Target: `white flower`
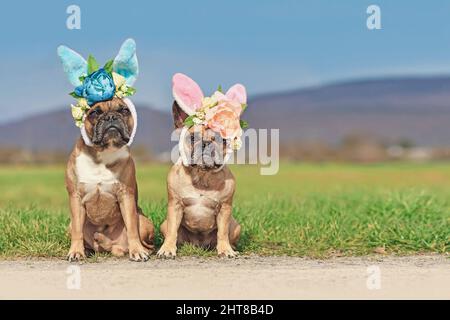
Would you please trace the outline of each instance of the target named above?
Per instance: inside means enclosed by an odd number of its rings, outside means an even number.
[[[211,97],[204,97],[202,100],[202,107],[205,108],[211,108],[218,104],[218,100],[214,95]]]
[[[201,120],[204,120],[205,118],[205,112],[203,111],[197,111],[195,115],[195,117]]]
[[[128,91],[128,86],[125,84],[124,84],[120,87],[120,91],[124,92],[124,93]]]
[[[118,98],[123,98],[124,97],[124,93],[122,91],[118,90],[117,90],[115,94]]]
[[[83,122],[82,120],[81,120],[76,120],[75,123],[76,126],[80,128],[81,126],[82,128]]]
[[[211,100],[212,99],[217,102],[225,100],[229,100],[228,99],[222,92],[218,91],[217,91],[211,96]]]
[[[83,98],[79,98],[78,101],[77,106],[83,108],[81,109],[85,109],[85,110],[90,108],[90,107],[87,102],[87,99]]]
[[[235,138],[232,143],[232,149],[235,150],[239,150],[242,146],[242,140],[239,138]]]
[[[82,119],[84,115],[84,111],[83,111],[82,107],[71,105],[71,111],[72,115],[75,120],[80,120]]]
[[[112,73],[113,81],[116,87],[117,88],[119,88],[123,86],[126,80],[123,76],[117,73],[113,72]]]
[[[194,124],[198,125],[203,123],[203,120],[200,119],[196,117],[194,117],[193,120]]]

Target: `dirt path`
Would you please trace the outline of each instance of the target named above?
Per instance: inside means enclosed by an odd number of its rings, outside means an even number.
[[[243,257],[233,260],[194,258],[180,258],[164,261],[153,259],[146,263],[135,263],[124,260],[107,259],[101,262],[78,265],[59,260],[38,260],[0,261],[0,299],[10,298],[105,299],[110,298],[137,299],[307,299],[320,298],[324,299],[339,298],[373,299],[392,298],[441,298],[450,299],[450,258],[442,256],[417,256],[415,257],[397,257],[339,258],[328,260],[312,260],[299,258],[277,257]],[[79,282],[81,289],[74,289]],[[78,283],[77,276],[78,270],[80,274]],[[72,289],[68,289],[67,282]]]

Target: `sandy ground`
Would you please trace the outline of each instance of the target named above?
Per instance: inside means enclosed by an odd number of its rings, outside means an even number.
[[[450,258],[445,256],[377,257],[359,258],[338,258],[326,260],[315,260],[287,257],[241,257],[237,259],[195,258],[180,257],[175,260],[157,260],[153,258],[145,264],[109,258],[97,263],[71,264],[61,260],[36,260],[0,261],[0,299],[183,299],[372,299],[422,298],[427,299],[450,299]]]

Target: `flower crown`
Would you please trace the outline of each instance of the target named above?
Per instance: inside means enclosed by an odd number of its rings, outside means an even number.
[[[58,52],[63,64],[64,70],[68,77],[70,82],[75,86],[75,90],[69,94],[78,101],[75,105],[71,104],[71,112],[76,125],[81,128],[88,110],[97,102],[110,100],[115,97],[124,98],[133,95],[136,91],[132,86],[136,79],[138,72],[138,64],[136,54],[136,46],[134,40],[128,39],[123,44],[116,58],[109,61],[101,68],[95,58],[90,54],[87,61],[74,51],[64,46],[58,47]]]
[[[88,61],[89,76],[80,76],[81,85],[76,87],[74,91],[69,94],[77,100],[77,104],[75,105],[71,104],[72,115],[75,121],[75,123],[79,128],[83,124],[84,118],[87,112],[93,104],[102,101],[110,100],[115,96],[121,98],[127,97],[132,95],[136,92],[135,88],[127,85],[124,77],[112,70],[113,59],[108,61],[103,68],[99,68],[98,64],[93,56],[89,56]]]
[[[183,74],[178,73],[173,76],[173,94],[174,98],[180,107],[188,116],[184,121],[185,127],[189,128],[195,125],[202,125],[209,128],[218,133],[223,139],[231,141],[231,150],[237,150],[241,148],[242,144],[241,138],[243,130],[248,127],[248,123],[240,118],[241,115],[247,107],[247,96],[245,87],[240,84],[235,84],[225,94],[220,86],[211,97],[204,97],[203,92],[195,81]]]

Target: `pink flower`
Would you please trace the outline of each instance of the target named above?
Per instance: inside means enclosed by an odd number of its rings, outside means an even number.
[[[238,102],[230,100],[223,100],[225,101],[220,101],[218,105],[219,107],[222,106],[230,108],[234,111],[238,118],[241,114],[243,109],[242,110],[242,105]]]
[[[224,106],[228,107],[234,110],[238,117],[239,116],[240,116],[242,112],[242,104],[236,100],[233,100],[229,98],[225,95],[217,91],[213,94],[212,99],[218,101],[218,103],[217,107]]]
[[[208,126],[214,131],[219,133],[223,139],[229,139],[237,137],[240,133],[241,128],[240,125],[239,114],[240,116],[240,110],[236,110],[236,105],[227,101],[223,101],[216,107],[209,110],[206,115],[206,121],[208,122]]]

